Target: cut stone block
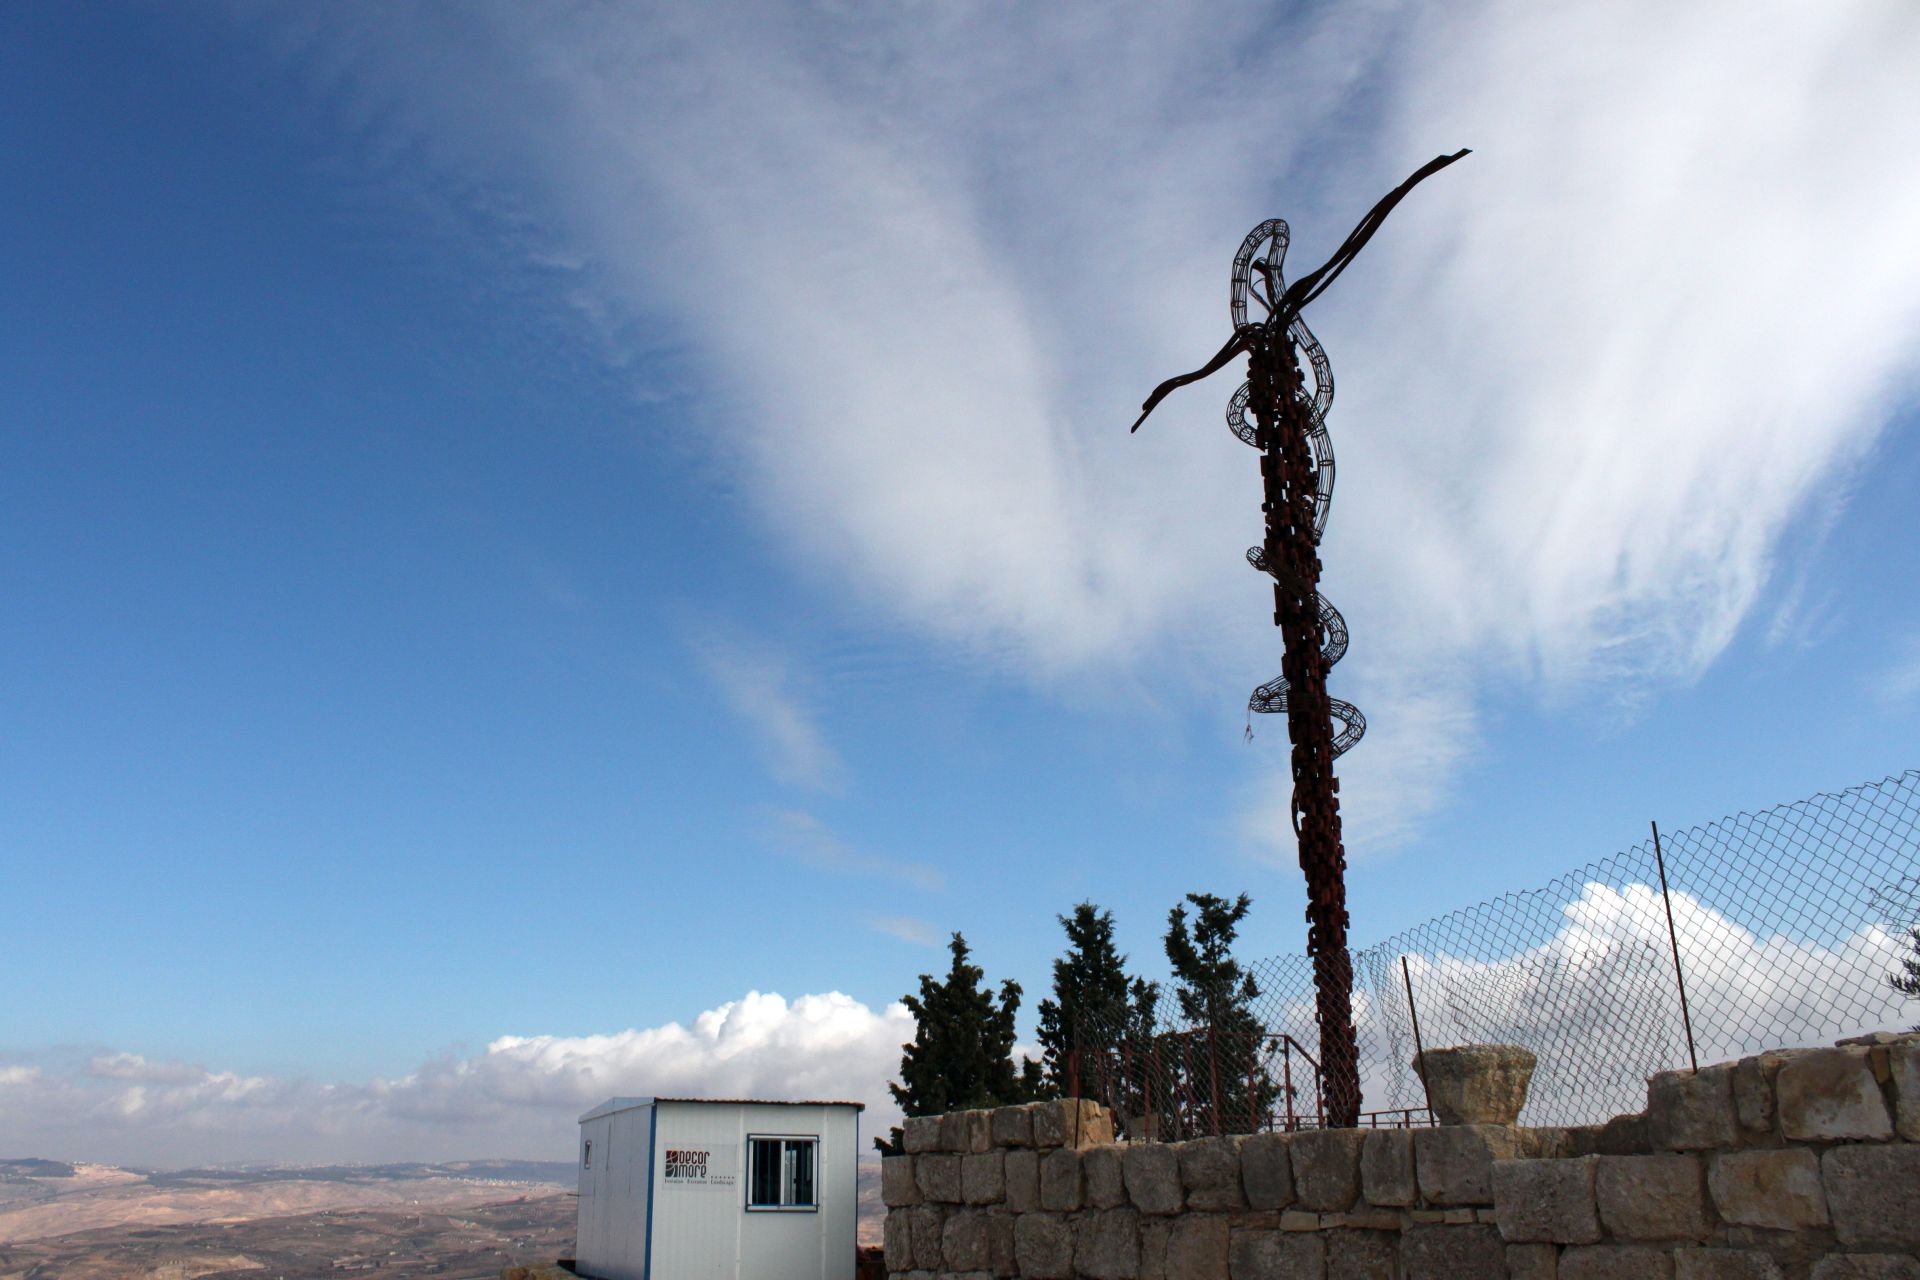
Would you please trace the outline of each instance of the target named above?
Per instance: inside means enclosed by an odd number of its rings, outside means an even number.
[[[1039,1209],[1039,1170],[1040,1152],[1030,1149],[1017,1149],[1006,1152],[1004,1162],[1005,1202],[1009,1210],[1015,1213],[1026,1213]]]
[[[987,1214],[979,1210],[965,1209],[952,1213],[945,1222],[942,1235],[942,1258],[945,1269],[961,1271],[991,1270],[994,1263],[994,1253],[990,1222]]]
[[[1020,1275],[1027,1280],[1069,1280],[1073,1273],[1074,1231],[1069,1220],[1059,1215],[1041,1212],[1017,1215],[1014,1220],[1015,1257]]]
[[[1557,1266],[1558,1250],[1554,1245],[1542,1243],[1508,1244],[1506,1251],[1507,1272],[1510,1280],[1557,1280]]]
[[[1732,1066],[1718,1063],[1698,1071],[1673,1071],[1658,1073],[1649,1079],[1646,1116],[1652,1145],[1657,1150],[1688,1151],[1736,1146],[1737,1134],[1732,1098]]]
[[[915,1157],[915,1177],[924,1200],[940,1203],[957,1204],[963,1200],[960,1176],[960,1156],[953,1154],[938,1152]]]
[[[891,1272],[903,1272],[911,1270],[914,1265],[911,1238],[911,1224],[907,1215],[899,1213],[888,1213],[883,1224],[883,1253],[887,1269]]]
[[[1005,1153],[1000,1150],[961,1156],[961,1178],[963,1199],[969,1205],[982,1206],[1000,1203],[1005,1197]]]
[[[1520,1154],[1516,1131],[1505,1126],[1446,1126],[1413,1131],[1417,1181],[1423,1200],[1435,1206],[1492,1205],[1492,1163],[1497,1158],[1512,1158]],[[1294,1156],[1297,1171],[1300,1157],[1296,1149]]]
[[[1840,1242],[1845,1245],[1920,1252],[1920,1145],[1897,1144],[1831,1147],[1821,1157],[1822,1179],[1831,1216]]]
[[[1418,1199],[1413,1152],[1413,1136],[1410,1130],[1379,1130],[1366,1133],[1363,1140],[1361,1154],[1362,1198],[1368,1205],[1402,1207],[1414,1205]]]
[[[1255,1229],[1233,1232],[1230,1238],[1228,1275],[1234,1280],[1319,1280],[1326,1275],[1325,1243],[1320,1235]]]
[[[1780,1130],[1788,1140],[1803,1141],[1885,1140],[1893,1136],[1893,1124],[1873,1072],[1868,1046],[1814,1050],[1796,1056],[1781,1066],[1774,1085]]]
[[[1810,1280],[1920,1280],[1920,1260],[1910,1254],[1831,1254],[1815,1263],[1810,1273]]]
[[[1240,1155],[1241,1137],[1222,1137],[1193,1140],[1175,1145],[1187,1205],[1192,1209],[1211,1211],[1236,1211],[1247,1207],[1242,1185]]]
[[[1518,1243],[1586,1244],[1600,1242],[1602,1235],[1595,1197],[1596,1163],[1600,1156],[1561,1160],[1505,1159],[1493,1162],[1492,1175],[1496,1221],[1503,1239]]]
[[[1674,1250],[1674,1280],[1784,1280],[1784,1274],[1778,1262],[1769,1254],[1755,1250],[1708,1248],[1683,1248]]]
[[[1325,1233],[1327,1280],[1397,1280],[1399,1252],[1398,1234],[1369,1230],[1336,1230]],[[1299,1239],[1315,1239],[1308,1235]]]
[[[1562,1251],[1558,1266],[1558,1280],[1664,1280],[1674,1275],[1674,1262],[1671,1250],[1654,1247],[1626,1245],[1584,1245],[1569,1247]]]
[[[1360,1152],[1365,1135],[1358,1129],[1332,1129],[1302,1132],[1291,1136],[1289,1154],[1294,1179],[1295,1203],[1302,1209],[1319,1212],[1339,1212],[1352,1208],[1360,1193]]]
[[[1733,1066],[1731,1085],[1738,1128],[1749,1137],[1758,1138],[1773,1134],[1777,1129],[1777,1112],[1774,1096],[1774,1084],[1779,1070],[1785,1063],[1806,1050],[1771,1050],[1741,1060]]]
[[[1595,1192],[1600,1216],[1608,1231],[1622,1240],[1683,1242],[1705,1239],[1711,1226],[1700,1158],[1692,1155],[1664,1154],[1640,1156],[1603,1156],[1598,1158]]]
[[[1040,1207],[1046,1211],[1069,1212],[1080,1209],[1083,1203],[1082,1161],[1080,1153],[1070,1148],[1049,1149],[1042,1157],[1040,1163]]]
[[[881,1162],[882,1180],[882,1202],[890,1208],[911,1206],[921,1202],[922,1196],[914,1176],[914,1157],[910,1155],[883,1156]]]
[[[1033,1125],[1032,1110],[1030,1106],[1011,1106],[994,1109],[990,1114],[990,1132],[993,1145],[1000,1147],[1028,1147],[1033,1145]]]
[[[914,1154],[939,1150],[943,1116],[920,1116],[906,1118],[903,1124],[903,1145],[905,1153]]]
[[[1219,1280],[1228,1271],[1228,1223],[1224,1217],[1211,1215],[1187,1215],[1173,1221],[1166,1248],[1165,1280]]]
[[[1133,1209],[1111,1209],[1082,1216],[1075,1224],[1074,1267],[1076,1274],[1091,1280],[1137,1280],[1140,1269],[1140,1217]]]
[[[1274,1210],[1287,1208],[1295,1201],[1289,1150],[1289,1135],[1278,1133],[1258,1133],[1247,1137],[1242,1144],[1240,1153],[1243,1187],[1247,1203],[1253,1210]]]
[[[1082,1169],[1084,1181],[1084,1199],[1087,1207],[1097,1209],[1118,1208],[1127,1202],[1123,1173],[1123,1149],[1117,1146],[1092,1147],[1082,1154]]]
[[[1506,1274],[1505,1246],[1494,1226],[1413,1226],[1402,1234],[1400,1250],[1403,1280],[1461,1280],[1468,1277],[1488,1277],[1498,1280]]]
[[[903,1211],[908,1217],[912,1249],[917,1269],[938,1270],[942,1262],[942,1237],[946,1211],[938,1205],[925,1204]]]
[[[1729,1223],[1782,1230],[1795,1230],[1827,1226],[1829,1218],[1817,1155],[1807,1149],[1772,1149],[1717,1154],[1709,1165],[1708,1184],[1718,1214]]]
[[[1896,1130],[1900,1137],[1910,1142],[1920,1142],[1920,1038],[1909,1038],[1889,1048],[1889,1065],[1897,1109]]]
[[[1515,1045],[1469,1045],[1427,1050],[1417,1055],[1412,1068],[1423,1081],[1431,1109],[1441,1125],[1478,1124],[1513,1125],[1526,1101],[1528,1085],[1538,1060],[1530,1050]]]
[[[1167,1144],[1145,1143],[1123,1147],[1123,1174],[1129,1201],[1144,1214],[1163,1215],[1178,1213],[1185,1204],[1177,1155]]]

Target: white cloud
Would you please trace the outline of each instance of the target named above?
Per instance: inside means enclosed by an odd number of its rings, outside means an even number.
[[[813,814],[798,810],[785,810],[774,814],[773,835],[776,846],[783,854],[813,868],[838,874],[863,876],[891,881],[924,892],[940,891],[946,887],[946,876],[939,869],[925,863],[881,857],[862,852],[842,839]]]
[[[875,1133],[898,1119],[885,1087],[914,1028],[911,1015],[897,1003],[876,1011],[838,992],[803,996],[790,1002],[775,994],[754,992],[697,1016],[691,1023],[585,1036],[502,1036],[476,1054],[438,1058],[397,1079],[341,1084],[242,1075],[123,1052],[100,1054],[85,1062],[0,1067],[0,1151],[30,1151],[104,1162],[174,1166],[208,1162],[439,1159],[503,1156],[568,1159],[574,1145],[577,1115],[610,1096],[744,1096],[848,1100],[867,1103],[862,1130]]]
[[[1313,315],[1342,387],[1330,421],[1342,467],[1327,549],[1329,593],[1353,622],[1354,650],[1336,679],[1367,711],[1374,738],[1344,761],[1346,809],[1360,843],[1387,843],[1411,829],[1472,752],[1478,687],[1497,678],[1558,698],[1603,685],[1614,700],[1697,674],[1721,652],[1768,580],[1781,531],[1804,510],[1845,500],[1835,484],[1883,427],[1897,380],[1913,369],[1920,270],[1910,231],[1920,219],[1920,11],[1879,2],[1404,1],[1274,23],[1267,5],[840,11],[718,5],[674,12],[467,7],[459,35],[384,7],[306,20],[309,55],[380,154],[437,162],[455,190],[543,255],[580,263],[566,288],[640,324],[665,322],[690,343],[706,386],[684,415],[744,490],[770,541],[919,633],[1045,680],[1103,681],[1145,664],[1234,716],[1243,690],[1273,674],[1279,653],[1238,550],[1257,534],[1254,461],[1219,426],[1230,377],[1179,393],[1137,438],[1123,430],[1148,387],[1210,354],[1225,333],[1225,268],[1245,226],[1276,211],[1294,220],[1301,266],[1314,264],[1372,199],[1427,157],[1466,144],[1477,154],[1419,190]],[[804,717],[768,716],[767,731],[800,779],[817,744]]]

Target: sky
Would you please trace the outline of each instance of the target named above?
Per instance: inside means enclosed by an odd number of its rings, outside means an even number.
[[[612,1093],[831,1092],[886,1110],[884,1083],[912,1023],[897,1003],[961,930],[991,978],[1023,983],[1027,1029],[1074,902],[1109,907],[1138,970],[1159,974],[1166,912],[1188,891],[1252,894],[1243,954],[1298,951],[1303,897],[1285,823],[1285,726],[1245,723],[1245,694],[1279,667],[1263,581],[1240,558],[1260,531],[1256,459],[1222,427],[1231,374],[1179,391],[1130,437],[1140,398],[1225,340],[1231,255],[1257,221],[1290,220],[1296,272],[1319,263],[1377,197],[1434,154],[1474,152],[1415,192],[1307,317],[1333,360],[1338,481],[1322,559],[1354,640],[1332,688],[1366,712],[1368,738],[1341,762],[1354,940],[1363,944],[1678,828],[1920,765],[1920,246],[1920,12],[1898,0],[1671,5],[1645,0],[1370,0],[1361,4],[19,5],[0,7],[0,645],[0,1152],[152,1164],[567,1154],[575,1115]]]

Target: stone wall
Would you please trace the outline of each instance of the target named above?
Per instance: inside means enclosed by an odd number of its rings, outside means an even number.
[[[1920,1035],[1878,1036],[1821,1050],[1785,1050],[1650,1080],[1647,1111],[1583,1129],[1466,1125],[1408,1130],[1338,1130],[1215,1138],[1168,1144],[1115,1142],[1111,1117],[1095,1103],[1073,1100],[907,1120],[902,1154],[883,1159],[886,1267],[895,1280],[1020,1277],[1030,1280],[1415,1280],[1492,1277],[1528,1280],[1920,1280]]]

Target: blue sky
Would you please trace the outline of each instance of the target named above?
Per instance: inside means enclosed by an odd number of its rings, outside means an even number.
[[[422,1080],[485,1075],[503,1036],[538,1042],[526,1089],[572,1104],[548,1076],[615,1043],[633,1052],[581,1087],[713,1077],[714,1037],[673,1035],[718,1009],[758,1055],[810,1045],[875,1096],[900,1025],[886,1010],[960,928],[990,972],[1042,993],[1062,911],[1088,896],[1116,911],[1126,947],[1151,972],[1167,908],[1189,889],[1254,895],[1247,954],[1297,949],[1301,892],[1278,826],[1283,725],[1241,741],[1244,695],[1279,668],[1260,583],[1238,560],[1259,531],[1256,464],[1219,424],[1229,376],[1181,392],[1129,439],[1139,397],[1219,345],[1231,252],[1256,220],[1292,218],[1300,269],[1317,263],[1373,198],[1434,153],[1477,151],[1418,192],[1311,315],[1340,380],[1326,588],[1355,630],[1335,691],[1367,710],[1371,736],[1344,761],[1358,942],[1638,842],[1650,817],[1679,827],[1912,768],[1920,703],[1920,453],[1913,344],[1920,317],[1914,15],[1867,2],[1722,26],[1644,4],[1356,7],[1210,5],[1125,18],[1082,6],[528,11],[511,6],[12,6],[0,11],[0,352],[0,637],[1,1083],[55,1091],[0,1102],[0,1137],[108,1160],[400,1154],[389,1140],[300,1118],[337,1092],[412,1081],[417,1153],[541,1145],[553,1119],[508,1121],[514,1087],[439,1102]],[[127,1080],[176,1091],[171,1110],[105,1124],[103,1091]],[[195,1126],[196,1108],[266,1092],[276,1123]]]

